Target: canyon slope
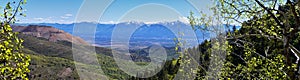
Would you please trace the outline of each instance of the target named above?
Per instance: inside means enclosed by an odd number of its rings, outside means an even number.
[[[79,37],[75,36],[72,35],[68,33],[53,27],[49,26],[33,25],[29,25],[27,26],[14,26],[12,27],[14,32],[20,32],[22,34],[33,36],[41,38],[44,38],[48,40],[49,41],[53,42],[62,41],[66,41],[71,42],[77,44],[81,44],[86,45],[90,44],[88,43]]]

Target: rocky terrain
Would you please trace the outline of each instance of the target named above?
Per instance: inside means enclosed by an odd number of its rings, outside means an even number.
[[[73,36],[72,35],[68,33],[50,26],[31,25],[27,25],[29,26],[13,26],[13,31],[18,32],[22,33],[20,34],[30,35],[32,36],[44,38],[52,42],[62,41],[66,41],[71,42],[77,44],[89,45],[88,44],[88,43],[79,37]]]

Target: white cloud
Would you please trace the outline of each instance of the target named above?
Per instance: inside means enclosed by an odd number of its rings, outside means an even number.
[[[33,18],[33,21],[28,21],[31,22],[35,23],[48,22],[53,22],[52,17],[42,18],[43,17],[39,17],[37,18]]]
[[[74,15],[70,14],[65,14],[62,16],[59,17],[63,19],[68,19]]]
[[[50,16],[52,17],[48,17],[48,19],[52,19],[54,17]]]
[[[179,17],[179,21],[184,22],[182,23],[189,24],[190,23],[188,18],[186,17],[181,17],[183,16]]]
[[[43,18],[34,18],[34,20],[39,21],[43,21],[45,19]]]
[[[100,22],[98,23],[105,24],[117,24],[118,22],[113,21],[109,21],[107,22]]]
[[[68,19],[70,17],[64,16],[60,16],[60,18],[64,19]]]
[[[66,24],[73,23],[73,21],[64,19],[59,19],[59,16],[58,18],[56,17],[46,17],[44,18],[40,17],[36,17],[38,18],[34,18],[30,20],[25,21],[28,23],[59,23]]]
[[[65,16],[70,17],[74,16],[71,14],[65,14]]]

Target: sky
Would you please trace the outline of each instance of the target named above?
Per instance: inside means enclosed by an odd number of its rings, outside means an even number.
[[[98,22],[103,23],[112,23],[132,21],[145,22],[156,22],[171,21],[178,20],[185,21],[187,16],[188,16],[190,11],[192,11],[196,13],[200,11],[205,12],[203,13],[211,14],[208,8],[212,4],[210,0],[111,0],[110,4],[106,3],[101,0],[88,0],[92,3],[87,4],[84,0],[27,0],[27,4],[24,5],[26,17],[22,17],[18,16],[19,23],[62,23],[85,22],[96,22],[88,19],[77,20],[82,18],[77,18],[79,11],[87,11],[88,14],[81,16],[87,18],[91,17],[100,16],[99,20],[97,19]],[[102,15],[96,11],[95,7],[100,7],[104,4],[109,5],[104,8]],[[9,0],[0,0],[1,7]],[[90,6],[87,8],[83,8],[83,6]],[[93,15],[89,15],[93,13]],[[87,9],[89,10],[82,10]]]

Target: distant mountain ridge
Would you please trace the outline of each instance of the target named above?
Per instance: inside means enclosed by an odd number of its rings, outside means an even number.
[[[62,30],[60,30],[56,28],[50,26],[36,25],[30,25],[26,26],[12,26],[13,31],[15,32],[19,32],[26,35],[29,35],[37,37],[41,37],[49,40],[50,41],[54,42],[61,41],[67,41],[78,44],[88,45],[90,43],[88,43],[79,37],[73,36],[70,34]]]
[[[124,32],[127,31],[131,31],[129,30],[123,30],[123,33],[132,33],[130,37],[130,46],[136,46],[143,47],[150,46],[153,44],[159,44],[166,47],[173,47],[175,46],[174,39],[175,38],[181,37],[182,36],[178,36],[180,32],[184,34],[182,37],[188,39],[191,43],[191,41],[195,41],[193,43],[199,42],[198,43],[198,44],[205,40],[206,40],[212,37],[211,33],[205,31],[197,30],[194,31],[188,23],[180,21],[165,22],[161,22],[149,23],[144,22],[130,21],[132,22],[110,23],[105,23],[85,22],[73,23],[69,24],[51,23],[34,23],[34,25],[40,25],[51,26],[64,31],[73,35],[78,36],[85,40],[85,41],[98,46],[105,47],[109,47],[111,46],[112,38],[112,34],[114,33],[118,33],[117,31],[113,31],[117,28],[123,27],[127,27],[123,29],[134,29],[135,27],[139,27],[133,32]],[[75,35],[73,32],[75,26],[77,27],[81,27],[92,26],[91,25],[96,26],[95,35],[85,35],[77,34]],[[24,24],[15,24],[17,25],[21,25],[26,26],[31,25],[33,24],[26,23]],[[224,30],[228,30],[226,27]],[[117,37],[119,36],[123,36],[121,35],[117,35]]]
[[[149,23],[132,21],[130,22],[125,22],[113,24],[94,23],[92,22],[84,22],[68,24],[50,23],[38,23],[34,25],[41,25],[52,26],[56,28],[64,31],[74,35],[73,30],[74,26],[79,27],[84,27],[92,25],[95,25],[96,29],[95,32],[95,36],[93,35],[76,35],[74,36],[79,36],[88,42],[94,42],[96,43],[91,43],[104,47],[109,47],[111,44],[112,34],[115,33],[119,33],[115,31],[113,31],[117,28],[125,27],[127,28],[124,28],[129,30],[123,30],[123,33],[132,33],[130,39],[129,44],[130,42],[130,46],[137,46],[141,47],[150,46],[153,44],[159,44],[163,46],[170,47],[171,47],[175,46],[174,39],[178,37],[178,33],[181,32],[185,33],[185,37],[189,37],[196,36],[200,39],[194,39],[194,41],[199,40],[199,42],[204,41],[202,32],[201,31],[197,31],[194,33],[198,35],[189,35],[193,33],[191,33],[191,27],[190,25],[180,21],[167,22],[163,22]],[[135,29],[133,28],[138,27],[133,33],[131,32],[124,32],[126,31],[130,31],[129,29]],[[205,39],[209,39],[209,34],[207,33],[203,35],[207,35],[206,36]],[[30,25],[28,24],[17,24],[20,25]],[[116,35],[119,36],[123,36],[121,35]],[[94,39],[91,37],[95,37]]]

